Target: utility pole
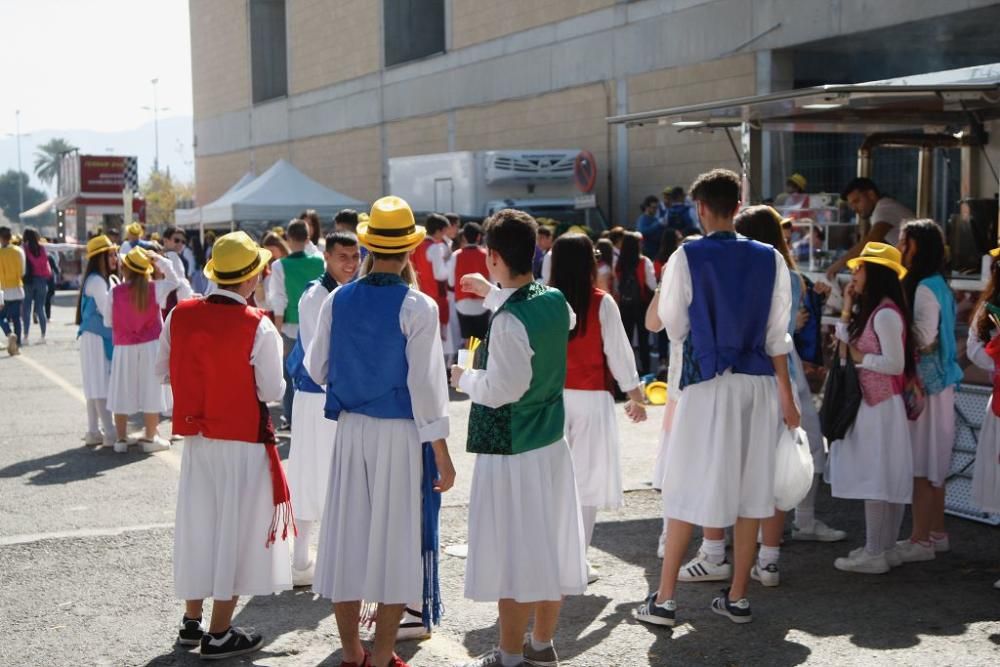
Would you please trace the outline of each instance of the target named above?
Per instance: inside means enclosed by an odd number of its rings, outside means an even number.
[[[153,172],[159,172],[159,163],[158,159],[159,155],[158,124],[158,114],[159,110],[168,111],[169,107],[160,108],[158,105],[157,90],[158,78],[153,78],[151,81],[153,88],[154,103],[152,107],[146,106],[140,108],[147,110],[152,110],[154,114],[154,157]]]
[[[15,111],[16,123],[16,132],[17,136],[16,140],[17,148],[18,187],[19,206],[18,213],[18,217],[20,221],[20,213],[24,211],[23,190],[22,165],[21,160],[21,151],[19,121],[20,111],[19,109]]]

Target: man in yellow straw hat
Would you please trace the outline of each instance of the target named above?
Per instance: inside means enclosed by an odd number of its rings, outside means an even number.
[[[12,356],[18,354],[21,343],[21,308],[24,297],[23,277],[27,263],[23,250],[12,242],[12,235],[10,227],[2,226],[0,230],[0,327],[7,338],[7,351]]]
[[[172,387],[174,396],[173,433],[185,437],[176,516],[174,552],[175,593],[186,605],[178,637],[180,645],[200,645],[202,659],[218,659],[254,651],[264,643],[261,635],[230,625],[239,595],[266,595],[292,587],[287,539],[294,526],[287,482],[276,450],[274,430],[265,404],[283,396],[282,347],[279,332],[261,310],[246,304],[271,256],[242,231],[220,236],[203,274],[219,286],[211,296],[182,301],[171,311],[163,328],[155,373]],[[207,629],[202,621],[203,600],[210,597],[214,599],[211,624]]]
[[[440,595],[437,579],[437,513],[441,493],[453,486],[455,475],[445,439],[449,433],[448,395],[436,303],[402,279],[410,252],[424,241],[425,231],[416,225],[408,203],[391,195],[374,202],[369,222],[358,224],[358,241],[372,253],[372,269],[366,276],[334,290],[324,302],[315,335],[306,353],[306,368],[314,382],[326,385],[326,417],[338,421],[313,591],[332,600],[343,647],[343,666],[406,667],[393,651],[401,618],[409,601],[423,600],[422,618],[429,628],[440,617]],[[362,646],[358,632],[362,600],[378,604],[374,646],[371,656]]]
[[[126,238],[119,249],[119,254],[123,259],[134,247],[140,247],[146,250],[151,250],[155,247],[150,243],[143,240],[145,232],[141,223],[135,221],[125,226],[125,232]]]

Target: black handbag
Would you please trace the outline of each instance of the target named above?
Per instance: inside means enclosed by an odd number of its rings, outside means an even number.
[[[828,442],[843,439],[855,421],[862,399],[862,393],[855,364],[848,354],[844,360],[839,354],[835,354],[825,382],[823,400],[820,411],[821,430]]]

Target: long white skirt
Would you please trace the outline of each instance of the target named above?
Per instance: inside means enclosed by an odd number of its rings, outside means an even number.
[[[798,397],[801,417],[801,426],[807,435],[814,464],[814,469],[818,475],[825,469],[827,457],[827,447],[823,436],[819,417],[802,363],[797,351],[793,350],[789,355],[790,361],[794,369],[795,386]]]
[[[1000,445],[1000,419],[992,413],[992,396],[987,406],[982,428],[979,434],[972,482],[972,499],[975,505],[986,512],[995,513],[1000,513]]]
[[[621,461],[621,439],[615,415],[615,404],[610,392],[566,389],[564,393],[565,417],[565,436],[571,450],[580,504],[586,506],[604,509],[616,509],[622,506],[624,500]]]
[[[155,378],[154,369],[159,342],[155,340],[135,345],[115,345],[113,354],[108,396],[108,408],[112,413],[129,415],[137,413],[158,414],[164,411],[165,407],[162,384]]]
[[[422,447],[415,424],[412,420],[380,419],[344,412],[338,421],[326,500],[326,510],[323,514],[313,591],[335,602],[358,601],[398,604],[422,599],[421,512]]]
[[[199,436],[186,437],[182,459],[177,503],[174,549],[175,592],[178,598],[188,600],[210,598],[228,600],[235,596],[265,595],[292,588],[288,543],[279,539],[267,548],[266,540],[274,511],[269,463],[263,444],[211,439]]]
[[[909,423],[913,454],[913,476],[926,478],[936,487],[943,486],[951,467],[952,452],[955,441],[955,388],[951,386],[936,394],[927,396],[924,410],[918,419]]]
[[[296,518],[308,521],[317,521],[322,519],[332,461],[337,423],[324,417],[325,394],[302,391],[296,391],[294,395],[290,453],[286,464],[287,476]]]
[[[108,395],[111,369],[111,363],[105,355],[103,337],[91,332],[83,332],[79,339],[82,376],[82,388],[85,398],[89,400],[106,399]]]
[[[662,424],[659,436],[659,444],[656,458],[654,464],[652,483],[653,488],[660,490],[663,488],[665,476],[667,447],[669,442],[673,419],[676,409],[677,401],[670,395],[665,406]]]
[[[913,482],[913,458],[909,427],[902,396],[896,395],[872,407],[862,400],[855,422],[843,440],[833,442],[830,447],[830,480],[833,497],[883,501],[907,504],[911,502]]]
[[[563,439],[547,446],[517,455],[476,455],[469,508],[469,542],[464,596],[475,601],[488,602],[509,598],[522,603],[560,600],[562,596],[582,594],[587,586],[584,531],[580,512],[572,458],[567,441]]]
[[[774,377],[727,373],[687,387],[682,392],[675,412],[664,464],[663,503],[669,517],[702,526],[723,527],[733,525],[738,517],[767,518],[774,514],[774,455],[782,425]]]

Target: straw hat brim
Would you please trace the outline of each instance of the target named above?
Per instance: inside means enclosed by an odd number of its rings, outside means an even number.
[[[847,267],[853,271],[857,269],[861,263],[871,263],[881,265],[891,269],[897,273],[899,279],[902,280],[908,272],[901,264],[894,261],[878,257],[870,257],[860,256],[847,261]]]
[[[647,400],[653,405],[662,405],[666,404],[668,396],[668,388],[666,383],[659,381],[655,381],[646,386],[645,393]]]
[[[235,278],[221,278],[216,274],[215,263],[215,257],[209,260],[203,270],[204,275],[210,280],[220,285],[229,285],[241,283],[257,275],[264,270],[272,256],[271,251],[264,248],[257,248],[259,261],[256,266],[250,271]]]
[[[106,252],[117,251],[119,246],[113,244],[88,252],[84,258],[88,260],[95,256]]]
[[[421,244],[426,236],[426,229],[421,226],[415,226],[415,231],[404,236],[382,236],[375,231],[369,232],[370,222],[360,222],[357,229],[357,236],[360,244],[370,251],[384,253],[402,253],[412,250]]]
[[[133,264],[129,260],[127,254],[122,262],[128,269],[136,273],[140,274],[144,274],[150,277],[154,272],[154,267],[152,263],[144,269]]]
[[[989,255],[994,258],[1000,257],[1000,247],[993,249],[989,251]]]

